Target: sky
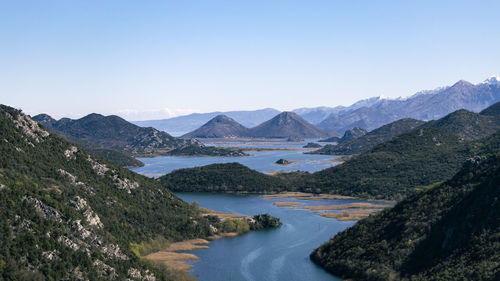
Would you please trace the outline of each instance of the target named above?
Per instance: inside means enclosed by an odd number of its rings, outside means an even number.
[[[57,118],[66,117],[78,118],[92,112],[120,115],[130,120],[158,119],[195,112],[246,110],[272,107],[282,111],[303,107],[349,105],[361,99],[381,95],[389,97],[408,96],[418,91],[452,84],[461,79],[477,83],[492,75],[500,75],[500,1],[358,1],[310,0],[306,1],[234,0],[229,1],[193,0],[178,1],[84,0],[0,0],[0,103],[20,108],[30,114],[47,113]]]

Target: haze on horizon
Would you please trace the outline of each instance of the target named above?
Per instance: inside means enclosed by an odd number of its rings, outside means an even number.
[[[170,1],[62,1],[20,1],[0,2],[0,94],[1,102],[22,109],[30,114],[47,113],[57,117],[80,117],[92,112],[120,115],[130,120],[158,119],[195,112],[246,110],[272,107],[282,111],[303,107],[349,105],[361,99],[382,95],[389,97],[409,96],[419,91],[452,84],[461,79],[477,84],[492,75],[500,75],[500,38],[498,34],[500,1],[420,1],[412,3],[397,1]]]

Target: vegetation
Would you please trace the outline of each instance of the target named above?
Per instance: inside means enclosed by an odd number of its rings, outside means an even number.
[[[135,158],[119,151],[111,149],[94,149],[88,146],[85,146],[85,149],[90,152],[101,157],[113,162],[114,163],[120,166],[128,168],[133,167],[141,167],[145,164]]]
[[[238,163],[229,163],[225,164],[215,164],[199,167],[176,170],[159,178],[160,183],[165,187],[173,191],[194,192],[200,191],[211,192],[252,192],[256,193],[269,192],[277,192],[284,191],[289,189],[284,180],[279,178],[263,174],[258,172]]]
[[[408,132],[425,123],[425,122],[413,119],[407,118],[396,121],[364,134],[361,132],[357,133],[358,137],[343,141],[335,140],[340,144],[334,145],[326,145],[321,149],[308,153],[315,154],[340,155],[348,155],[361,153],[369,150],[379,144],[389,140],[404,133]]]
[[[447,182],[431,186],[410,196],[391,209],[386,210],[362,220],[352,227],[338,234],[311,254],[311,259],[334,274],[354,280],[500,280],[500,241],[497,236],[500,231],[500,188],[500,155],[488,157],[480,157],[467,161],[462,170]]]
[[[261,193],[266,192],[299,191],[315,193],[327,193],[368,198],[400,200],[412,193],[417,189],[430,184],[448,179],[456,173],[467,159],[476,155],[483,155],[500,152],[500,133],[496,133],[482,139],[471,141],[467,141],[457,135],[435,128],[422,128],[410,132],[378,145],[370,151],[352,157],[340,165],[311,174],[306,172],[282,173],[272,176],[262,174],[237,163],[225,164],[217,164],[194,168],[177,170],[160,178],[162,185],[174,191],[243,192],[250,192]]]
[[[176,138],[165,132],[159,131],[151,127],[145,128],[135,125],[117,116],[103,116],[99,114],[90,114],[78,120],[73,120],[66,118],[57,121],[45,114],[41,114],[34,117],[34,120],[40,122],[50,131],[93,152],[118,164],[124,166],[138,166],[143,165],[132,157],[149,157],[159,155],[191,155],[214,156],[235,156],[246,155],[241,152],[219,148],[207,147],[195,140]]]
[[[240,149],[236,148],[223,148],[211,146],[203,146],[191,145],[186,147],[178,148],[168,152],[167,155],[184,156],[202,155],[211,156],[249,156]]]
[[[46,279],[51,280],[76,279],[103,280],[132,278],[130,270],[135,270],[144,276],[152,274],[159,280],[169,279],[168,273],[138,258],[133,252],[146,249],[161,237],[171,242],[190,238],[205,237],[213,234],[208,220],[201,217],[195,208],[179,199],[154,180],[134,173],[86,152],[81,148],[47,132],[18,110],[2,105],[0,111],[0,200],[0,280]]]
[[[260,230],[269,228],[273,228],[280,227],[282,224],[279,218],[273,217],[271,215],[267,214],[254,215],[251,221],[249,221],[251,231],[252,230]]]

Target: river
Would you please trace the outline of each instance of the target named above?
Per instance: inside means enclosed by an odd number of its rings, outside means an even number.
[[[252,231],[243,235],[215,240],[209,244],[209,248],[190,251],[201,259],[190,263],[194,266],[189,273],[201,281],[234,280],[276,281],[281,280],[292,281],[297,280],[342,280],[335,277],[310,261],[309,254],[317,247],[328,240],[335,234],[354,224],[354,222],[345,222],[319,216],[310,211],[279,207],[273,205],[278,199],[270,200],[264,199],[258,195],[243,195],[200,193],[177,193],[175,194],[187,202],[197,201],[201,206],[219,211],[251,215],[267,213],[279,218],[283,223],[282,227],[275,229],[260,231]],[[341,204],[367,201],[353,200],[325,199],[320,201],[284,199],[288,200],[302,202],[308,205],[322,205]]]

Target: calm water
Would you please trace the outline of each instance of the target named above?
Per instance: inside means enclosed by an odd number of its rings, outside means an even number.
[[[209,245],[209,249],[200,249],[189,252],[198,256],[201,260],[192,262],[194,268],[189,272],[201,281],[234,280],[267,280],[271,281],[284,280],[288,281],[301,280],[340,280],[327,272],[310,261],[309,254],[317,247],[328,240],[336,233],[354,224],[354,222],[343,222],[318,216],[308,210],[297,210],[271,205],[278,200],[266,200],[257,195],[236,195],[205,193],[176,193],[179,197],[188,202],[198,201],[201,206],[220,211],[251,215],[262,213],[268,213],[281,219],[283,226],[277,229],[250,232],[241,236],[224,238],[215,240]],[[310,204],[340,204],[352,202],[364,202],[356,200],[328,200],[314,201],[289,199]]]
[[[275,171],[305,171],[314,172],[339,164],[331,160],[338,158],[338,156],[324,155],[305,154],[301,151],[268,151],[246,152],[252,156],[232,157],[191,157],[163,156],[152,158],[137,158],[146,166],[130,169],[136,172],[151,177],[158,177],[176,169],[185,168],[189,168],[217,163],[225,163],[238,162],[250,168],[261,172],[268,173]],[[249,147],[270,148],[288,148],[301,149],[305,142],[282,143],[264,142],[260,143],[250,142],[246,143],[224,142],[219,143],[211,143],[208,145],[227,146]],[[286,166],[275,164],[275,162],[282,158],[296,162]]]

